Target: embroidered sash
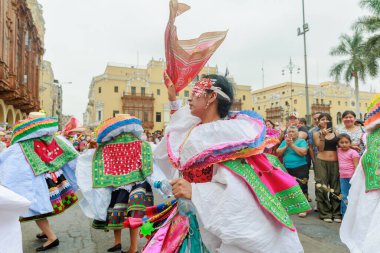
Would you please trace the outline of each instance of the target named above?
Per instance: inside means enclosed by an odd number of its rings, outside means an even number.
[[[129,133],[122,134],[110,141],[105,143],[100,143],[95,153],[92,164],[93,172],[93,188],[101,188],[110,186],[117,187],[144,180],[148,176],[152,173],[152,153],[150,144],[148,142],[142,141]]]
[[[44,138],[32,139],[20,142],[19,143],[27,160],[36,176],[46,172],[53,172],[61,169],[64,165],[77,157],[78,153],[68,146],[64,141],[56,137],[52,137],[48,139]]]
[[[374,190],[379,190],[380,188],[380,131],[380,127],[372,132],[367,136],[367,149],[366,153],[362,156],[362,165],[364,170],[365,176],[365,180],[366,192]]]

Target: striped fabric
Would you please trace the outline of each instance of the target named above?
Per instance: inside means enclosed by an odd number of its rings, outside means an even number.
[[[212,55],[225,39],[227,31],[219,32],[209,32],[201,34],[198,38],[187,40],[179,40],[177,36],[177,30],[175,25],[174,25],[176,17],[190,9],[190,6],[182,3],[178,3],[177,0],[170,0],[170,15],[165,34],[165,42],[166,64],[167,62],[166,72],[175,86],[176,86],[176,92],[178,92],[185,88],[199,73]],[[165,80],[165,84],[168,85],[167,80]]]
[[[133,116],[127,115],[118,115],[116,116],[108,119],[102,122],[95,130],[95,134],[97,137],[97,142],[100,143],[110,140],[109,136],[116,131],[120,131],[116,134],[118,135],[122,133],[133,132],[132,129],[135,130],[139,130],[143,133],[143,130],[141,126],[141,120]],[[125,127],[131,126],[133,128],[127,128]],[[124,131],[123,128],[125,128],[126,129]]]
[[[26,137],[30,135],[39,130],[51,128],[57,128],[58,131],[58,121],[56,118],[46,117],[40,117],[38,118],[30,119],[26,119],[16,123],[16,124],[13,131],[12,137],[11,144],[13,144],[19,141],[26,139]]]
[[[370,124],[380,120],[380,95],[379,95],[374,98],[369,106],[368,111],[368,112],[364,125],[366,126],[370,125]]]

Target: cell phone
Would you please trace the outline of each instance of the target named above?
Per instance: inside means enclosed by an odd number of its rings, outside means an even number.
[[[333,126],[331,121],[329,122],[327,122],[327,129],[331,129],[332,131],[332,126]]]

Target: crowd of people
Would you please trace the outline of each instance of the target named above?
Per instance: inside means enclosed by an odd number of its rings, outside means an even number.
[[[360,157],[364,152],[365,148],[363,139],[365,132],[362,121],[356,118],[355,112],[348,110],[342,114],[342,120],[343,124],[339,126],[333,126],[331,114],[318,112],[313,115],[313,119],[312,126],[308,127],[304,118],[300,118],[297,112],[291,112],[284,127],[277,123],[274,123],[270,120],[266,120],[267,135],[273,135],[274,131],[277,135],[280,143],[278,146],[266,151],[277,156],[283,163],[289,174],[295,177],[308,200],[311,201],[308,190],[309,176],[309,171],[313,168],[316,185],[316,197],[317,207],[314,209],[319,212],[319,217],[326,222],[341,222],[346,210],[348,202],[348,194],[350,187],[349,182],[358,164]],[[308,213],[300,213],[299,217],[306,217]]]

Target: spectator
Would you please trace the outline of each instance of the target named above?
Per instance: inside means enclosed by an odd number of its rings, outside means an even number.
[[[338,164],[337,149],[338,138],[336,133],[330,128],[328,126],[332,119],[329,113],[321,113],[318,118],[320,131],[314,132],[313,135],[313,140],[318,149],[318,153],[315,161],[315,165],[314,169],[315,173],[316,189],[316,196],[317,206],[319,213],[319,217],[326,222],[330,223],[334,222],[341,223],[340,202],[338,197],[340,193],[339,168]]]
[[[306,158],[308,147],[307,142],[303,139],[299,138],[299,134],[298,130],[296,126],[290,126],[287,130],[287,135],[282,142],[277,150],[277,154],[280,158],[282,156],[285,167],[290,175],[294,176],[298,182],[302,190],[306,197],[308,197],[308,188],[307,184],[309,178],[307,158]],[[298,214],[301,217],[306,217],[306,212]]]
[[[263,152],[271,154],[276,154],[276,150],[278,145],[280,135],[279,131],[275,129],[275,124],[270,120],[265,120],[266,126],[266,137],[267,139],[271,139],[273,140],[272,144],[268,145]]]
[[[299,126],[299,116],[298,112],[291,112],[288,119],[287,126],[296,126],[298,129],[299,134],[299,138],[306,140],[307,140],[308,135],[308,131],[306,126]],[[281,140],[287,133],[285,128],[284,126],[281,130],[283,131],[282,137]]]
[[[5,135],[6,135],[5,133],[1,131],[0,134],[0,153],[4,151],[7,147],[6,143],[4,142],[5,140]]]
[[[341,210],[342,216],[343,218],[347,208],[348,195],[350,187],[350,183],[349,182],[351,179],[359,162],[360,157],[359,153],[355,150],[350,148],[351,144],[351,139],[349,135],[345,134],[341,134],[337,137],[339,138],[338,143],[339,147],[337,151],[339,164],[340,182],[341,194],[343,194],[343,198],[341,202]]]
[[[362,136],[365,132],[364,128],[360,126],[356,126],[355,124],[356,118],[356,113],[352,111],[348,110],[344,112],[343,112],[342,116],[343,126],[337,129],[338,134],[348,134],[350,137],[352,141],[351,148],[352,148],[359,152],[360,156],[364,153],[364,149],[365,149],[363,142],[361,141],[362,137]]]
[[[313,134],[316,132],[320,131],[318,124],[319,123],[318,118],[320,116],[321,112],[316,112],[313,116],[313,127],[308,131],[308,135],[309,153],[314,167],[315,163],[315,159],[317,156],[318,150],[313,140]]]

